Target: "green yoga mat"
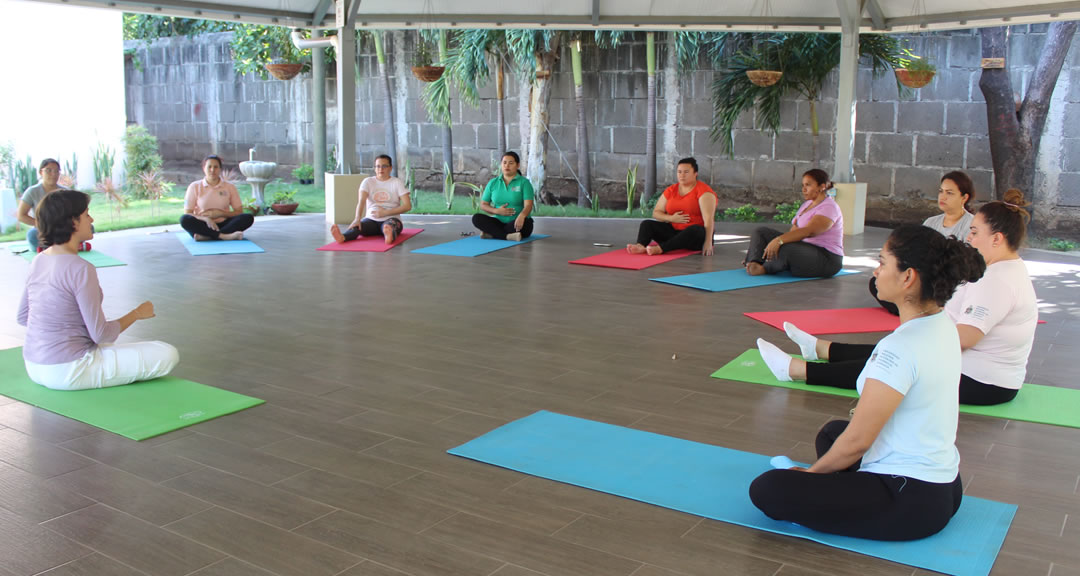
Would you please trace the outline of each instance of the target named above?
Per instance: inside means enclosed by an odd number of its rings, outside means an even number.
[[[1080,390],[1025,383],[1016,398],[1010,402],[994,406],[980,406],[960,405],[960,412],[1012,420],[1025,421],[1067,427],[1080,428]],[[825,386],[810,386],[803,382],[781,382],[774,377],[755,348],[745,352],[711,375],[717,378],[854,398],[858,397],[857,391]]]
[[[75,391],[58,391],[49,389],[32,382],[26,374],[21,347],[0,351],[0,394],[138,441],[262,404],[263,400],[177,378],[168,377],[116,387]]]
[[[116,266],[125,266],[125,263],[99,251],[93,250],[83,252],[79,252],[79,256],[92,264],[97,268],[111,267]],[[9,251],[14,253],[22,249],[26,249],[19,254],[28,262],[33,260],[35,254],[29,250],[29,246],[24,243],[22,244],[16,244],[9,247]]]

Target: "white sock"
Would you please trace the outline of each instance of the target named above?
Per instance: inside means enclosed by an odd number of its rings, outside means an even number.
[[[790,382],[792,379],[789,374],[790,365],[792,359],[778,347],[762,339],[760,337],[757,341],[757,345],[763,359],[770,370],[778,380]]]
[[[819,360],[816,350],[818,338],[798,328],[789,322],[784,322],[783,327],[788,337],[799,346],[804,360],[808,362]]]

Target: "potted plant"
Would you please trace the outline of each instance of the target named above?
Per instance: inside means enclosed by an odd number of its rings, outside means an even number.
[[[280,192],[276,193],[271,203],[271,207],[276,214],[283,215],[289,215],[296,211],[299,204],[292,199],[296,190],[290,190],[287,192]]]
[[[303,163],[292,171],[292,175],[296,178],[301,185],[309,185],[314,183],[314,169],[311,164]]]
[[[905,86],[912,88],[920,88],[926,85],[932,80],[936,73],[936,67],[926,59],[915,56],[913,56],[911,60],[907,60],[903,67],[895,69],[894,71],[898,81]]]
[[[415,77],[422,82],[433,82],[441,77],[444,71],[444,66],[434,66],[430,49],[426,41],[418,34],[416,48],[412,70]]]
[[[260,208],[256,200],[252,199],[248,203],[244,204],[243,209],[248,212],[254,216],[258,216],[260,212]]]

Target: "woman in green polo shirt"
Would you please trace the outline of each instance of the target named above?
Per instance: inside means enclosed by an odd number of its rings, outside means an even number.
[[[502,175],[489,181],[482,195],[480,208],[485,214],[474,214],[472,224],[482,232],[482,238],[492,238],[519,241],[530,236],[533,230],[533,219],[528,216],[533,209],[534,193],[530,181],[519,173],[520,158],[515,152],[507,152],[502,156],[501,165]]]

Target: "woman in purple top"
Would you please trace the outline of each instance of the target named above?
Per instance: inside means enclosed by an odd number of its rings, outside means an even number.
[[[51,389],[74,390],[115,386],[159,377],[169,373],[179,361],[178,352],[174,347],[163,342],[113,343],[119,335],[136,321],[154,317],[154,307],[148,300],[117,320],[106,320],[101,305],[103,297],[94,266],[78,255],[79,244],[93,238],[92,219],[88,213],[89,195],[79,191],[59,190],[48,195],[39,204],[36,216],[41,242],[46,249],[33,259],[19,306],[17,321],[28,329],[23,354],[28,375],[34,382]]]
[[[785,271],[796,277],[830,277],[841,271],[843,256],[843,221],[840,207],[826,192],[834,186],[826,173],[819,169],[812,169],[804,173],[802,180],[802,194],[805,201],[800,207],[789,231],[782,232],[766,227],[759,227],[754,231],[744,264],[749,275],[774,274]]]

